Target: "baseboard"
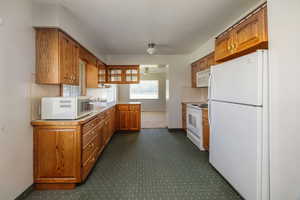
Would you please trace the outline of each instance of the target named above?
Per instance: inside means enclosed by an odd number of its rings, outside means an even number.
[[[28,198],[28,196],[34,189],[34,184],[31,185],[23,192],[21,194],[14,199],[16,200],[24,200],[27,196]]]
[[[173,132],[180,132],[185,133],[185,130],[182,128],[168,128],[168,131]]]

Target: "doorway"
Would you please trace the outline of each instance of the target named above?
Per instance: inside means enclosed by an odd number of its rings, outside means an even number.
[[[140,69],[141,75],[139,84],[121,85],[119,92],[119,99],[125,101],[133,101],[142,103],[141,124],[141,128],[167,128],[167,116],[166,112],[167,110],[166,101],[167,103],[166,96],[168,94],[167,79],[167,66],[158,64],[157,65],[151,64],[153,65],[140,65]]]

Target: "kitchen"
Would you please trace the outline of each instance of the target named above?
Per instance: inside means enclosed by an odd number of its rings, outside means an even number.
[[[172,198],[205,199],[295,199],[299,198],[298,186],[300,181],[297,171],[299,165],[298,136],[297,106],[285,106],[291,103],[298,105],[298,80],[297,49],[299,29],[297,25],[299,2],[295,0],[284,2],[275,0],[267,2],[267,9],[263,1],[208,3],[194,1],[190,3],[174,2],[172,9],[163,3],[156,5],[158,17],[146,12],[156,3],[135,2],[113,14],[102,8],[101,19],[97,18],[97,12],[92,12],[88,15],[81,15],[91,10],[99,9],[98,5],[116,7],[122,2],[114,1],[109,4],[92,1],[85,6],[79,1],[59,1],[55,3],[37,0],[13,1],[1,1],[0,11],[1,53],[1,89],[3,96],[1,103],[1,151],[4,155],[0,166],[2,178],[0,193],[1,199],[29,198],[70,198],[98,198],[93,195],[108,199],[168,199]],[[140,65],[167,65],[168,95],[166,102],[166,121],[168,129],[140,129],[143,104],[118,101],[119,84],[131,85],[128,81],[135,81]],[[79,94],[102,94],[95,98],[94,105],[98,111],[76,120],[40,119],[44,109],[39,107],[42,97],[58,97],[66,93]],[[187,103],[200,104],[202,116],[198,116],[203,127],[203,144],[198,147],[189,140],[181,129],[186,127],[188,133],[188,110]],[[219,108],[226,103],[236,103],[232,97],[240,97],[239,104],[268,113],[269,117],[259,119],[249,114],[249,123],[244,124],[241,117],[226,106]],[[247,133],[245,127],[259,126],[265,120],[269,122],[263,139],[253,144],[253,136],[233,137],[224,130],[241,131],[233,125]],[[200,34],[202,38],[192,37],[180,43],[178,35],[168,32],[181,25],[188,29],[188,25],[197,24],[201,18],[203,23],[211,22],[211,27],[202,26],[201,31],[194,29],[194,33]],[[242,165],[237,162],[239,156],[248,156],[264,156],[253,159],[263,161],[255,167],[246,168],[249,177],[256,173],[261,182],[245,186],[245,165],[253,166],[252,159],[246,159]],[[152,37],[134,40],[127,36],[156,24],[160,34],[153,33]],[[138,18],[127,24],[132,30],[125,31],[122,17],[130,19],[139,15],[152,17],[153,21],[139,23]],[[194,13],[196,17],[184,18],[200,4],[209,12]],[[270,71],[256,71],[248,65],[256,59],[262,68]],[[166,33],[174,39],[167,48],[158,38],[164,38]],[[85,63],[86,71],[76,68],[78,60],[73,57],[81,57]],[[46,29],[54,32],[42,34],[41,49],[37,40],[39,32]],[[267,75],[269,86],[265,92],[265,81],[262,88],[261,75]],[[258,150],[254,146],[262,142],[266,151],[259,149],[260,154],[250,153]],[[145,51],[152,47],[151,42],[156,43],[154,56]],[[115,184],[121,187],[119,191],[105,190]],[[256,36],[242,45],[237,42],[247,40],[248,34]],[[127,11],[138,7],[137,12],[127,17]],[[68,87],[63,85],[79,85],[80,81],[88,87]],[[260,102],[260,93],[268,97],[267,102]],[[208,9],[219,17],[212,20]],[[210,59],[211,52],[215,52],[213,64]],[[175,15],[182,7],[184,15]],[[157,196],[151,196],[149,191],[157,191]],[[173,192],[176,187],[178,192],[187,189],[188,193]],[[137,41],[144,40],[140,46],[134,46]],[[268,65],[263,65],[264,58],[268,57]],[[213,134],[219,131],[221,136],[215,138]],[[90,190],[97,181],[97,190]],[[264,52],[257,49],[268,49],[267,57]],[[78,23],[80,18],[90,23]],[[114,99],[115,103],[108,103],[106,99]],[[200,85],[203,78],[208,86]],[[170,20],[168,14],[179,20]],[[65,53],[59,48],[65,44]],[[120,40],[127,37],[131,39],[125,42]],[[63,155],[67,159],[55,160]],[[223,79],[221,74],[231,74]],[[149,154],[150,147],[156,154]],[[133,162],[141,164],[134,168]],[[105,28],[94,26],[100,23]],[[237,67],[244,65],[245,71]],[[63,108],[74,107],[63,104]],[[119,121],[121,115],[127,119]],[[125,36],[118,39],[120,32]],[[75,98],[77,103],[84,99]],[[255,10],[263,4],[263,9]],[[258,83],[248,88],[248,84]],[[215,191],[216,186],[223,189]],[[136,178],[131,172],[137,172]],[[243,32],[248,27],[250,32]],[[45,42],[49,37],[52,42]],[[242,141],[238,146],[235,141]],[[165,24],[158,22],[168,20]],[[103,168],[107,170],[104,177]],[[132,181],[126,185],[125,180]],[[183,20],[191,20],[187,24]],[[82,81],[81,76],[88,79]],[[103,51],[105,44],[107,52]],[[101,181],[96,177],[101,175]],[[196,180],[197,175],[201,183]]]

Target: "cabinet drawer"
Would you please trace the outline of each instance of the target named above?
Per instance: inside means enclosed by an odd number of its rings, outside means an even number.
[[[98,114],[97,118],[98,116],[98,123],[99,123],[105,119],[105,111],[99,114]]]
[[[84,164],[87,160],[98,147],[99,149],[99,140],[98,142],[99,138],[98,135],[95,135],[91,142],[85,146],[84,147],[82,154],[82,163]]]
[[[84,164],[82,170],[82,180],[86,179],[86,178],[93,167],[97,159],[97,151],[94,151],[90,157]]]
[[[107,110],[106,114],[109,116],[111,116],[113,113],[114,115],[115,109],[113,108],[111,108]]]
[[[91,142],[93,138],[97,135],[98,129],[96,128],[83,135],[83,139],[82,144],[84,149],[85,147],[85,146]]]
[[[129,109],[129,105],[118,105],[118,110],[121,111],[128,111]]]
[[[129,105],[129,110],[132,111],[139,111],[140,107],[140,105]]]
[[[96,126],[100,120],[100,119],[98,116],[94,118],[85,124],[84,124],[82,129],[83,135],[86,134]]]

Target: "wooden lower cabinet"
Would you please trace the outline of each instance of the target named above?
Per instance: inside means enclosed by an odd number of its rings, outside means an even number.
[[[81,178],[80,170],[81,158],[81,154],[80,143],[81,145],[80,127],[68,127],[58,126],[56,127],[40,126],[34,128],[34,167],[35,183],[73,183],[80,182]]]
[[[141,105],[139,104],[119,104],[117,107],[117,128],[118,130],[122,130],[137,131],[141,129]]]
[[[186,117],[187,107],[186,103],[182,103],[182,129],[186,131],[187,130]]]
[[[32,122],[34,129],[34,182],[37,189],[70,189],[74,188],[76,183],[82,183],[88,176],[101,153],[115,132],[115,119],[116,111],[114,107],[113,107],[81,123],[72,121],[56,124],[50,121],[38,122]]]
[[[202,119],[203,135],[203,145],[204,149],[208,151],[209,150],[209,146],[210,132],[209,126],[208,115],[208,111],[207,109],[203,109],[202,112]]]

